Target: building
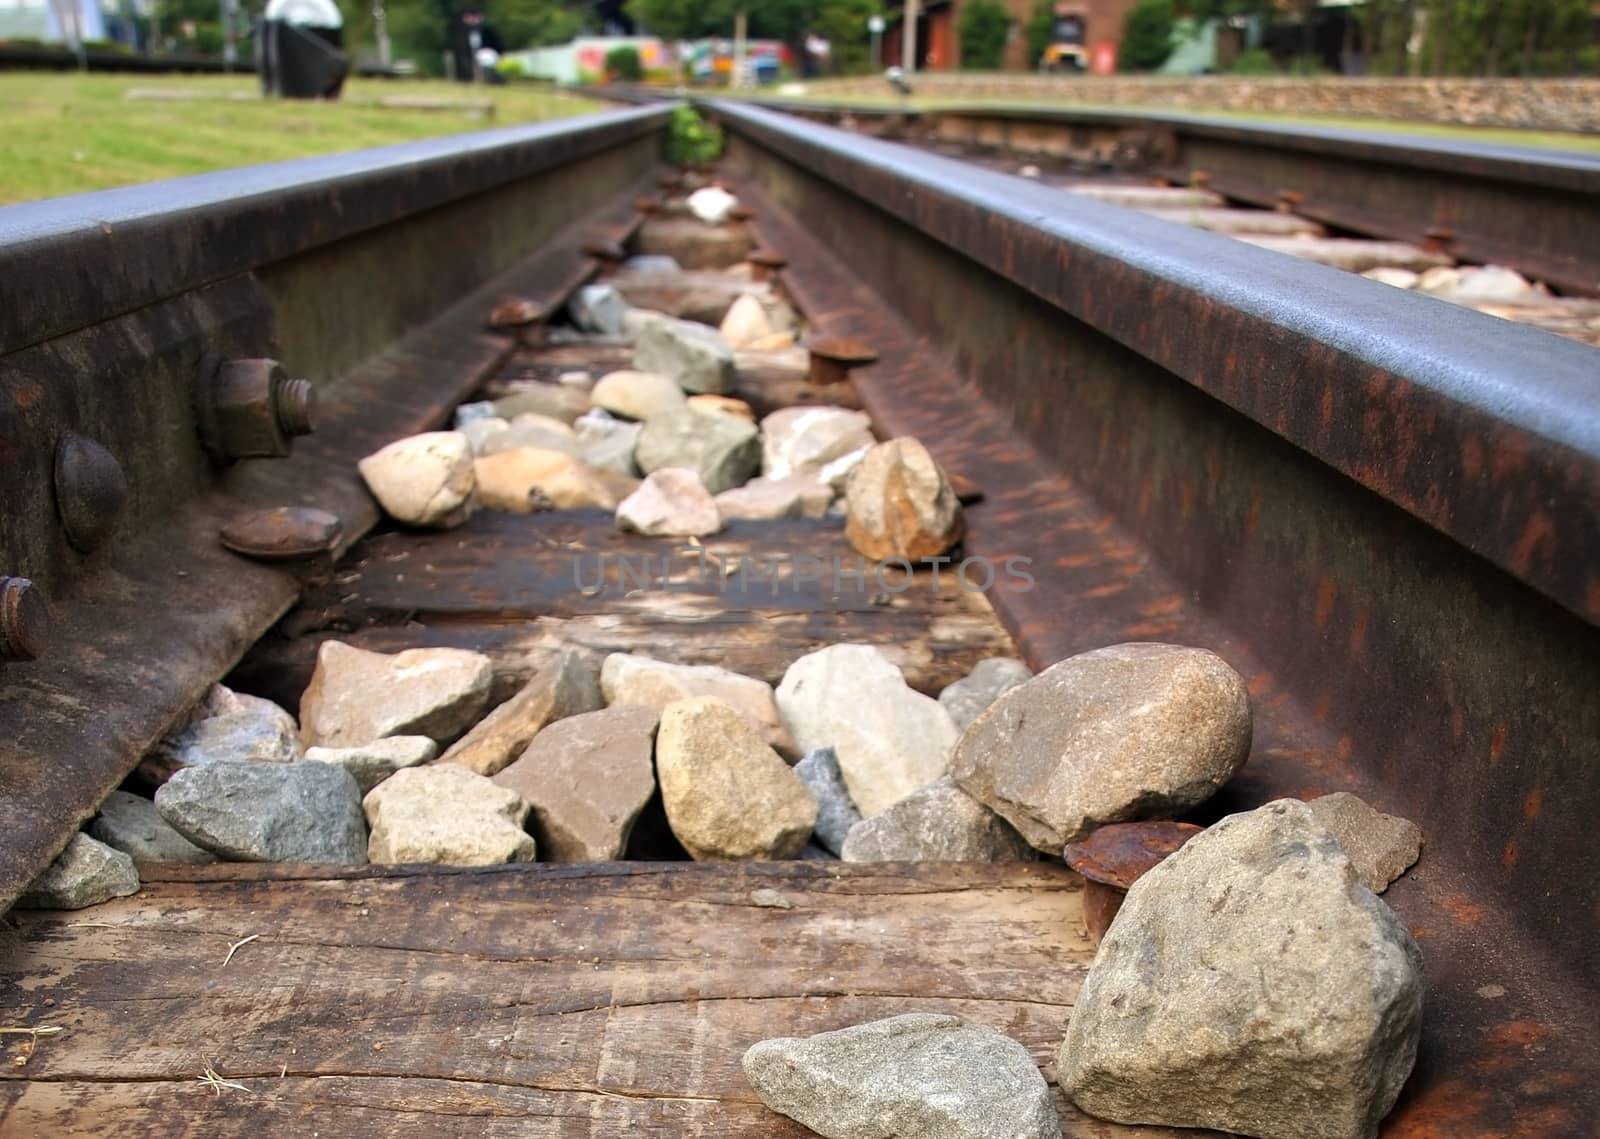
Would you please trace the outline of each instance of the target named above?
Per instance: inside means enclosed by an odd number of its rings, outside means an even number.
[[[960,44],[957,32],[963,0],[927,0],[919,6],[916,70],[952,70],[960,68]],[[1120,43],[1125,15],[1136,0],[1057,0],[1055,6],[1058,22],[1075,22],[1087,56],[1109,44],[1113,50]],[[1029,67],[1028,50],[1024,30],[1033,13],[1035,0],[1000,0],[1011,14],[1011,29],[1002,66],[1008,70],[1024,70]],[[903,9],[888,16],[883,47],[885,66],[903,66]]]

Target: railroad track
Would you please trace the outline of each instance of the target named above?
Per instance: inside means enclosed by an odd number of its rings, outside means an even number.
[[[619,345],[485,329],[486,314],[514,294],[534,327],[554,326],[575,288],[613,265],[617,246],[662,249],[658,151],[670,111],[657,107],[0,210],[0,256],[28,292],[0,327],[0,436],[9,504],[0,531],[11,602],[0,677],[0,888],[13,900],[216,679],[294,704],[327,638],[385,651],[440,645],[488,652],[504,693],[555,650],[636,651],[776,681],[800,654],[843,639],[885,645],[915,687],[935,692],[981,657],[1015,651],[1036,668],[1104,644],[1151,639],[1213,648],[1246,678],[1255,715],[1251,761],[1202,812],[1203,821],[1276,798],[1348,789],[1423,826],[1425,860],[1385,895],[1424,949],[1430,987],[1419,1063],[1388,1126],[1393,1134],[1583,1134],[1600,1109],[1593,843],[1600,731],[1600,443],[1594,348],[1090,200],[1066,206],[1058,189],[750,106],[716,103],[730,146],[719,170],[754,213],[727,241],[781,253],[780,286],[815,337],[851,338],[877,355],[824,401],[860,402],[880,437],[915,435],[968,488],[967,555],[1030,559],[1036,588],[1016,593],[820,587],[780,604],[735,589],[582,594],[568,577],[574,556],[647,552],[604,512],[487,513],[440,535],[385,528],[354,464],[392,439],[445,424],[464,399],[524,393],[575,367],[602,373],[626,358]],[[5,1025],[66,1031],[23,1039],[0,1091],[0,1134],[51,1134],[303,1132],[483,1134],[485,1115],[553,1136],[581,1117],[608,1134],[803,1134],[754,1102],[736,1059],[752,1040],[933,1007],[999,1024],[1047,1060],[1093,954],[1078,932],[1079,881],[1058,866],[644,863],[449,869],[223,865],[147,871],[141,893],[81,915],[12,911],[0,995]],[[234,462],[195,404],[225,362],[273,356],[318,387],[317,429],[284,458]],[[341,524],[321,556],[292,567],[228,552],[217,536],[248,509],[318,506]],[[733,559],[776,548],[847,551],[836,519],[733,526],[706,545]],[[760,411],[821,399],[793,353],[743,360],[737,393]],[[738,292],[738,277],[712,268],[692,285]],[[1061,1103],[1068,1135],[1108,1131]],[[244,1089],[195,1085],[203,1066]],[[751,900],[776,888],[789,910]]]

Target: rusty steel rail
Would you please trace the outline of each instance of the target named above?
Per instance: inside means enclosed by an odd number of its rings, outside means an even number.
[[[1206,233],[1056,193],[1033,182],[747,105],[709,102],[731,137],[729,170],[768,241],[788,254],[784,281],[822,331],[867,342],[881,361],[853,374],[869,409],[886,431],[915,434],[987,496],[969,518],[969,553],[1032,557],[1037,589],[995,597],[996,608],[1034,665],[1118,640],[1164,640],[1213,647],[1247,676],[1256,718],[1252,760],[1208,812],[1347,789],[1419,822],[1428,838],[1426,861],[1387,895],[1424,945],[1432,1002],[1419,1071],[1390,1127],[1393,1135],[1518,1134],[1536,1117],[1541,1135],[1578,1135],[1600,1112],[1600,1051],[1589,1030],[1600,1004],[1593,818],[1600,804],[1600,351]],[[1498,1005],[1481,993],[1517,992]]]
[[[327,556],[287,568],[230,554],[218,536],[258,508],[317,506],[340,521],[327,553],[342,552],[378,519],[354,471],[355,460],[398,435],[432,428],[510,352],[513,341],[485,333],[483,315],[503,291],[555,308],[596,269],[583,239],[625,237],[636,222],[631,203],[655,171],[668,110],[658,106],[200,176],[0,209],[0,487],[0,844],[0,908],[9,905],[161,735],[299,596],[301,576],[325,570]],[[285,463],[250,457],[281,454],[308,425],[319,428]]]
[[[1343,230],[1441,248],[1461,260],[1506,265],[1575,295],[1600,296],[1600,156],[1350,129],[1278,124],[1186,114],[1019,105],[943,106],[924,109],[768,100],[761,106],[901,140],[998,150],[1038,159],[1100,154],[1124,168],[1182,183],[1199,182],[1239,202],[1268,207],[1291,202],[1295,213]]]

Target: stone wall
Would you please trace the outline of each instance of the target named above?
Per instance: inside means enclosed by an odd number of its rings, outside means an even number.
[[[1506,79],[1313,79],[1225,77],[1052,76],[1023,73],[923,73],[914,78],[917,96],[931,98],[1005,100],[1103,106],[1124,104],[1172,110],[1218,110],[1391,119],[1435,123],[1600,133],[1600,79],[1534,80]],[[808,86],[811,94],[825,99],[889,93],[883,79],[877,76],[819,81]]]

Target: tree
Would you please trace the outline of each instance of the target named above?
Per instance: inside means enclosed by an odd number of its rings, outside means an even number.
[[[1130,71],[1154,70],[1167,60],[1172,51],[1175,25],[1173,0],[1139,0],[1125,18],[1123,37],[1119,52],[1119,61],[1123,70]]]
[[[966,70],[998,70],[1001,66],[1011,21],[1007,9],[995,0],[970,0],[961,6],[958,27],[962,68]]]
[[[604,64],[608,76],[624,82],[638,82],[643,79],[644,73],[639,51],[631,45],[615,47],[606,53]]]
[[[1025,28],[1024,32],[1029,68],[1036,68],[1044,54],[1054,40],[1055,26],[1054,0],[1036,0]]]
[[[754,38],[774,39],[794,45],[812,31],[831,41],[836,68],[850,70],[866,63],[869,50],[867,19],[881,11],[880,0],[629,0],[627,11],[651,33],[669,41],[732,36],[736,12],[743,9],[748,15],[749,34]]]

